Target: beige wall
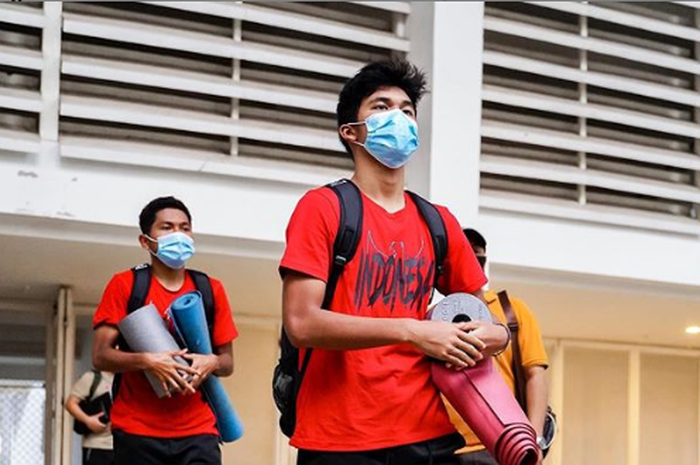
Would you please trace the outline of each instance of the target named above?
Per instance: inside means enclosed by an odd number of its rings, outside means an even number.
[[[697,358],[676,357],[664,355],[644,355],[641,360],[641,378],[640,465],[655,465],[660,463],[677,464],[697,464],[699,459],[698,454],[698,408],[699,404],[698,391],[698,362]]]
[[[561,435],[564,463],[568,465],[586,465],[594,463],[598,465],[618,465],[626,462],[626,454],[628,370],[626,353],[580,349],[572,349],[565,352],[564,381],[564,402],[565,422],[562,426]]]
[[[553,449],[546,463],[550,465],[581,465],[594,463],[598,465],[654,465],[658,464],[697,465],[699,459],[700,415],[700,352],[654,346],[615,344],[566,340],[549,340],[546,347],[551,359],[548,379],[550,390],[550,403],[554,406],[560,421],[559,433]]]
[[[271,382],[272,370],[277,359],[277,345],[278,333],[275,325],[265,324],[242,324],[238,322],[240,336],[234,343],[235,370],[233,376],[225,379],[225,385],[244,424],[245,430],[244,436],[238,441],[223,447],[224,465],[271,465],[275,464],[276,435],[277,428],[276,413],[271,394]]]

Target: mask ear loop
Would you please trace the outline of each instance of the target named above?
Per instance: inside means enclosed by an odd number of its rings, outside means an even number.
[[[366,124],[366,120],[362,121],[345,123],[341,126],[351,126],[357,125]],[[355,145],[365,148],[365,150],[367,150],[365,145],[366,144],[355,141],[346,141],[348,142]]]
[[[152,238],[147,234],[143,234],[144,238],[145,237],[152,242],[159,244],[158,242],[157,240]],[[155,253],[149,248],[148,247],[148,252],[153,256],[157,258],[157,252]],[[158,244],[158,249],[159,247],[159,245]]]

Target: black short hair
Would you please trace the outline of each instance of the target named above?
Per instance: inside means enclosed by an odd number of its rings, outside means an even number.
[[[139,224],[142,233],[148,235],[155,221],[158,212],[165,209],[175,209],[180,210],[185,213],[190,223],[192,222],[191,214],[183,202],[172,196],[168,196],[166,197],[159,197],[149,202],[142,210],[139,217]]]
[[[479,247],[486,250],[487,246],[487,243],[484,237],[479,232],[474,229],[469,228],[465,228],[463,231],[469,242],[472,247]]]
[[[340,93],[336,111],[338,128],[347,123],[356,122],[358,113],[362,100],[371,95],[379,89],[385,87],[399,87],[405,92],[415,108],[427,90],[427,82],[425,73],[406,60],[395,58],[395,59],[372,62],[364,67],[346,83]],[[353,155],[349,145],[342,137],[340,139],[349,154]]]

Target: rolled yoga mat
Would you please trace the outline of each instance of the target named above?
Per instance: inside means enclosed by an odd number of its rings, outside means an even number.
[[[493,363],[491,356],[472,367],[458,371],[445,367],[444,362],[436,361],[432,362],[432,378],[440,391],[469,426],[500,465],[533,465],[537,463],[538,449],[536,441],[536,433],[510,390]],[[428,319],[435,321],[457,322],[466,321],[492,321],[491,315],[487,307],[477,298],[469,294],[459,293],[450,295],[438,303],[428,315]]]
[[[166,325],[157,308],[151,303],[133,312],[128,315],[118,323],[118,328],[132,352],[141,352],[156,353],[176,350],[180,350],[180,348],[168,330]],[[145,370],[144,374],[159,398],[163,398],[166,394],[157,378],[150,371]],[[187,361],[180,357],[173,358],[179,363],[188,366]],[[183,374],[186,380],[190,381],[189,375]]]
[[[171,305],[169,311],[174,328],[178,336],[186,346],[190,352],[200,354],[209,354],[213,353],[201,295],[197,290],[183,295],[176,299]],[[240,438],[243,434],[243,426],[231,402],[221,381],[215,376],[211,375],[201,385],[203,393],[215,416],[221,439],[225,442],[231,442]]]

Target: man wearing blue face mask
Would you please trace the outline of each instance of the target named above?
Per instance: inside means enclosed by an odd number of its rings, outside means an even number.
[[[218,435],[214,416],[198,388],[209,375],[228,376],[233,372],[232,342],[237,335],[226,293],[220,281],[184,267],[195,252],[190,211],[182,202],[172,197],[163,197],[152,200],[141,212],[139,244],[150,256],[150,265],[142,265],[115,275],[107,286],[93,320],[95,335],[93,347],[93,364],[97,369],[115,372],[114,395],[111,417],[116,465],[163,464],[221,464]],[[162,315],[176,298],[195,289],[203,293],[214,353],[210,355],[190,354],[183,350],[163,353],[131,353],[116,326],[130,312],[150,303],[156,306]],[[169,392],[168,397],[158,398],[143,373],[144,369],[150,371],[160,382],[164,391]],[[191,361],[191,366],[183,366],[172,360],[177,354]]]
[[[508,341],[508,328],[485,322],[447,323],[424,320],[434,286],[444,294],[466,292],[480,296],[485,277],[455,217],[446,209],[416,198],[404,190],[404,167],[418,146],[417,105],[426,88],[425,75],[408,62],[395,60],[370,63],[344,85],[337,108],[338,133],[355,165],[352,179],[309,191],[299,202],[287,227],[287,246],[279,267],[283,282],[283,359],[286,339],[299,350],[301,381],[295,401],[296,415],[292,430],[290,443],[299,449],[298,465],[458,464],[454,452],[465,443],[455,431],[430,376],[430,358],[438,359],[457,369],[473,366],[478,360],[504,349]],[[339,230],[350,210],[359,211],[360,221],[355,235],[355,251],[349,256],[335,254],[347,242]],[[433,213],[431,225],[441,222],[447,253],[438,253],[424,207]],[[354,209],[338,191],[340,185],[347,192],[355,192],[359,207]]]

